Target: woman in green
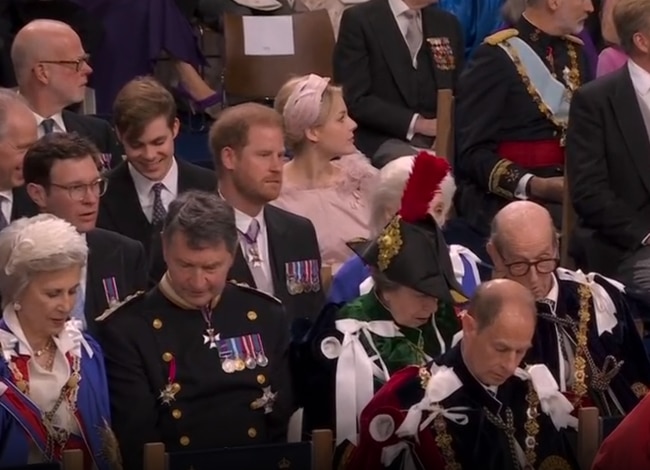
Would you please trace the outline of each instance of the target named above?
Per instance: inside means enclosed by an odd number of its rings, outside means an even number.
[[[376,239],[348,244],[371,268],[372,278],[367,281],[373,285],[368,292],[339,309],[331,320],[323,321],[314,327],[321,330],[321,334],[312,334],[314,351],[332,364],[334,375],[335,410],[337,443],[348,441],[356,443],[358,416],[375,393],[397,370],[410,365],[424,365],[451,346],[455,333],[459,331],[460,324],[455,314],[455,307],[466,300],[461,287],[455,278],[449,251],[440,229],[427,210],[435,190],[430,187],[440,159],[422,152],[416,157],[411,175],[405,189],[400,210],[390,221]]]

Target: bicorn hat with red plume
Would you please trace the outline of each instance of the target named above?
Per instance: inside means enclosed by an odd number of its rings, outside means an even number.
[[[409,179],[404,190],[399,211],[384,228],[376,239],[361,243],[349,243],[350,248],[369,265],[377,268],[390,280],[441,300],[456,303],[466,302],[467,298],[455,277],[447,246],[441,230],[429,213],[429,205],[439,187],[441,181],[449,172],[449,165],[447,161],[422,150],[415,158]]]

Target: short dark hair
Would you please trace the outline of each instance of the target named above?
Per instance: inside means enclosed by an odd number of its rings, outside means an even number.
[[[119,134],[128,141],[136,140],[141,137],[146,127],[154,120],[163,116],[171,129],[177,116],[176,103],[173,96],[161,83],[151,76],[137,77],[129,82],[118,92],[113,105],[113,116],[115,127]]]
[[[53,133],[47,134],[34,143],[25,154],[23,165],[23,173],[25,184],[32,183],[46,187],[50,186],[51,169],[56,161],[68,160],[72,159],[79,160],[86,158],[92,158],[98,169],[102,169],[100,153],[96,146],[88,139],[73,132],[71,133]]]
[[[229,147],[238,152],[248,144],[249,131],[252,127],[261,126],[276,127],[282,130],[284,129],[282,116],[272,108],[256,103],[249,102],[226,108],[212,126],[209,133],[209,144],[213,159],[214,167],[218,172],[222,168],[221,153],[224,148]]]
[[[535,299],[532,293],[521,286],[514,283],[514,281],[504,281],[518,287],[515,291],[509,292],[503,289],[491,289],[490,287],[496,282],[501,282],[500,280],[484,282],[478,286],[470,302],[467,313],[476,321],[477,330],[481,331],[493,324],[496,319],[502,312],[505,306],[514,301],[524,303],[536,318],[536,308]]]
[[[186,236],[189,247],[196,250],[219,245],[224,242],[228,251],[234,254],[238,245],[238,237],[234,209],[224,200],[215,194],[201,191],[186,191],[170,203],[163,225],[162,237],[169,242],[174,233],[181,232]]]

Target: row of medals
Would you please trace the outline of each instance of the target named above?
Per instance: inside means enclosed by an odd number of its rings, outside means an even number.
[[[304,293],[315,292],[319,292],[321,287],[318,277],[313,277],[307,281],[301,281],[293,277],[289,277],[287,281],[287,287],[289,294],[294,295]]]
[[[228,358],[223,361],[222,368],[226,373],[232,373],[242,371],[245,369],[253,370],[257,367],[267,367],[269,360],[263,352],[259,352],[256,357],[248,356],[243,359],[239,357],[232,359]]]

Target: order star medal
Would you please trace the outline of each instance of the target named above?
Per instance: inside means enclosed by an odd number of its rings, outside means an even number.
[[[270,386],[263,388],[263,395],[251,403],[251,409],[256,410],[262,408],[264,409],[264,413],[267,414],[271,413],[273,410],[273,406],[276,400],[277,392],[273,392]]]
[[[220,334],[215,334],[215,332],[213,328],[208,328],[205,335],[203,335],[204,343],[205,344],[209,344],[209,349],[213,349],[218,347],[217,343],[220,339]]]
[[[173,383],[168,383],[160,392],[159,398],[163,404],[169,405],[173,401],[175,400],[175,396],[179,388],[177,384]]]

